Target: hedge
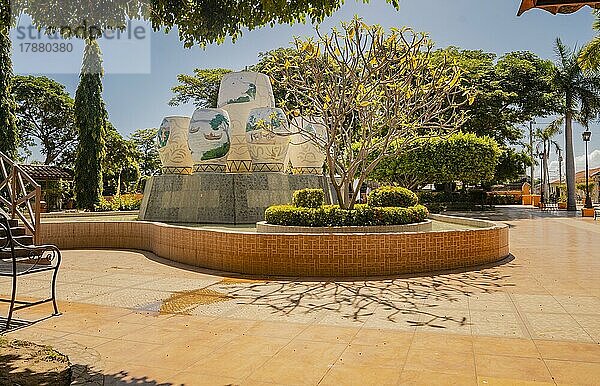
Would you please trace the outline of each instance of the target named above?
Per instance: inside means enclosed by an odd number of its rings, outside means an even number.
[[[405,208],[395,207],[371,207],[367,205],[358,205],[352,210],[348,210],[342,209],[338,206],[329,205],[316,208],[297,207],[289,205],[270,206],[265,213],[265,219],[268,224],[290,226],[321,227],[348,226],[374,226],[401,225],[422,222],[426,219],[429,213],[427,209],[423,205],[418,205]]]
[[[325,197],[323,189],[304,189],[293,192],[292,204],[297,207],[312,208],[320,208],[324,203],[324,197]]]
[[[403,208],[414,206],[418,204],[418,198],[416,194],[408,189],[400,187],[388,186],[384,186],[370,192],[368,196],[368,205],[372,207],[405,207]]]
[[[141,203],[141,198],[136,197],[136,195],[132,194],[123,194],[125,195],[115,196],[110,201],[105,199],[104,197],[101,197],[98,205],[95,206],[95,212],[118,211],[125,211],[136,210],[140,209]]]

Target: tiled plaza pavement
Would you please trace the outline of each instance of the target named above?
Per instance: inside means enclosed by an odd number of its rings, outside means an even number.
[[[600,384],[600,222],[579,218],[539,217],[532,211],[510,209],[490,217],[510,219],[512,262],[471,271],[364,281],[248,280],[166,265],[152,254],[129,251],[65,251],[58,289],[63,315],[38,322],[7,335],[50,345],[70,356],[80,384],[266,385],[275,384],[333,385],[440,384]],[[45,295],[44,281],[30,280],[20,286],[21,293],[34,298]],[[17,317],[32,321],[48,315],[51,308],[44,306],[19,312]]]

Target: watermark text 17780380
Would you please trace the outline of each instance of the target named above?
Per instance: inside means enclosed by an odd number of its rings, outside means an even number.
[[[76,31],[66,29],[73,28],[87,28],[92,31],[95,26],[77,27],[64,27],[56,28],[51,32],[36,27],[26,18],[22,18],[11,32],[13,43],[15,72],[20,73],[78,73],[81,68],[81,55],[85,44],[84,40],[76,37],[64,38],[64,36],[77,36]],[[151,58],[150,51],[151,27],[145,22],[134,20],[129,20],[119,28],[98,28],[97,39],[101,46],[104,57],[104,69],[106,73],[135,74],[145,74],[150,73]]]

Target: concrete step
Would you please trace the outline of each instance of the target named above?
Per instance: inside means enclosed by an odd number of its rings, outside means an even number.
[[[23,227],[12,227],[11,230],[11,234],[14,236],[21,236],[26,234],[26,229]],[[6,235],[6,231],[2,228],[0,228],[0,237],[4,237]]]
[[[18,236],[14,236],[13,239],[15,241],[22,245],[27,245],[25,246],[33,245],[33,237],[28,235],[22,235]],[[4,245],[6,238],[0,236],[0,245]]]

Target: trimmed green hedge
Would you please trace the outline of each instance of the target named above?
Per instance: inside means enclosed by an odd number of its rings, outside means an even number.
[[[301,189],[303,190],[298,190],[293,193],[292,203],[295,207],[310,208],[320,208],[324,204],[324,200],[325,196],[323,189]]]
[[[296,207],[291,205],[270,206],[266,211],[265,216],[266,222],[273,225],[319,227],[348,226],[372,226],[401,225],[422,222],[426,219],[429,213],[427,209],[423,205],[418,205],[405,208],[395,207],[371,207],[367,205],[358,205],[352,210],[348,210],[342,209],[338,206],[324,206],[317,208]]]
[[[418,204],[418,198],[416,194],[408,189],[400,187],[388,186],[384,186],[370,192],[368,196],[368,205],[372,207],[401,207],[405,208],[414,206]]]

